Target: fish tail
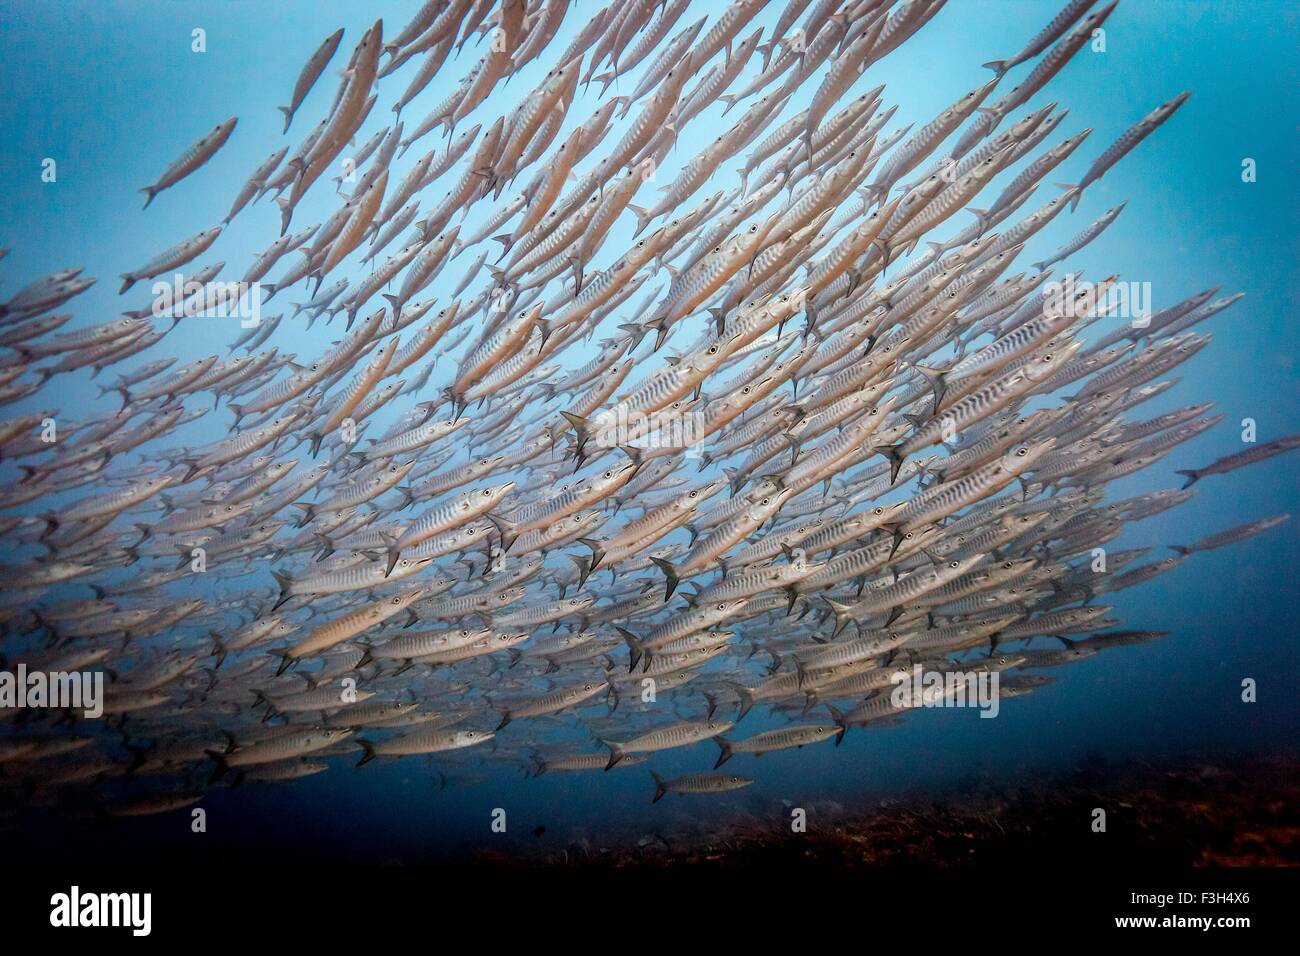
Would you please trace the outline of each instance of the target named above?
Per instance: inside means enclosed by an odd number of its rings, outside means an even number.
[[[398,540],[395,535],[385,532],[381,532],[381,537],[385,544],[386,558],[386,564],[385,577],[389,577],[400,557],[400,549]]]
[[[282,135],[288,132],[293,116],[293,111],[291,107],[287,106],[277,106],[276,109],[284,114],[285,120]]]
[[[738,695],[738,710],[736,719],[737,723],[748,714],[756,702],[754,694],[750,688],[733,681],[723,681]]]
[[[281,652],[271,652],[281,659],[276,671],[276,677],[280,676],[292,667],[298,660],[288,650]]]
[[[355,766],[360,767],[373,760],[376,756],[373,744],[369,741],[363,738],[359,738],[357,742],[363,749],[363,755]]]
[[[489,513],[486,517],[495,527],[501,539],[502,554],[508,553],[520,534],[519,526],[515,523],[496,515]]]
[[[584,537],[579,537],[577,541],[592,550],[592,557],[590,566],[588,573],[594,572],[598,567],[605,556],[606,552],[603,548],[602,543],[592,538]]]
[[[400,318],[401,309],[403,304],[397,295],[383,293],[382,297],[388,301],[392,307],[393,311],[393,319],[396,323]]]
[[[661,347],[667,336],[669,327],[668,316],[664,315],[651,320],[642,326],[644,333],[653,330],[657,333],[654,347],[652,351],[657,351]]]
[[[1201,478],[1201,474],[1195,470],[1177,470],[1176,474],[1186,477],[1187,479],[1183,486],[1183,491],[1197,482]]]
[[[591,572],[588,558],[579,555],[565,554],[572,561],[578,569],[579,575],[578,586],[580,589]],[[561,599],[565,595],[561,590]]]
[[[827,702],[825,705],[838,729],[835,739],[835,746],[839,746],[843,739],[847,731],[847,725],[843,713],[831,704]]]
[[[289,199],[278,195],[274,200],[277,205],[279,205],[281,213],[281,225],[280,236],[283,237],[287,232],[293,212],[293,207]]]
[[[732,744],[720,735],[712,738],[720,746],[720,752],[716,761],[713,769],[717,769],[730,759],[734,754]]]
[[[647,650],[641,639],[625,628],[614,626],[628,646],[630,660],[629,667],[629,672],[634,672],[642,657],[647,655]]]
[[[651,768],[650,773],[656,785],[656,791],[651,803],[657,803],[667,792],[664,780]]]
[[[315,515],[315,505],[308,502],[293,502],[290,506],[300,509],[303,513],[302,517],[295,526],[300,528],[309,523]]]
[[[276,603],[271,610],[272,613],[284,604],[291,596],[291,589],[294,581],[288,572],[272,569],[271,574],[281,589]]]
[[[634,232],[633,238],[637,237],[653,219],[654,215],[651,211],[632,203],[628,203],[626,208],[634,213],[637,223],[637,227]]]
[[[933,398],[933,410],[936,414],[946,389],[946,372],[914,363],[911,367],[924,377],[932,390]]]
[[[225,754],[219,751],[209,749],[204,752],[215,762],[215,767],[208,781],[210,786],[222,778],[227,773],[229,769]]]
[[[879,451],[886,456],[890,463],[891,472],[890,475],[890,482],[891,486],[896,482],[900,470],[904,462],[905,456],[902,452],[903,444],[898,444],[879,447]]]
[[[1000,77],[1009,69],[1007,60],[994,60],[982,64],[983,67],[992,70]]]
[[[583,449],[591,437],[590,424],[587,418],[576,414],[561,410],[560,414],[572,426],[577,437],[576,454],[579,459],[583,458]]]
[[[830,609],[834,615],[836,620],[836,627],[832,636],[832,640],[839,635],[852,619],[851,610],[851,606],[837,602],[829,598],[823,598],[823,600]]]
[[[1173,551],[1182,556],[1186,556],[1191,553],[1189,547],[1178,545],[1167,545],[1168,548]]]
[[[1071,199],[1070,205],[1071,213],[1076,209],[1081,198],[1082,190],[1080,186],[1076,184],[1062,183],[1055,183],[1057,187],[1068,192],[1073,192]]]
[[[139,189],[138,191],[146,193],[147,197],[143,207],[143,209],[147,209],[150,204],[159,191],[150,186]]]
[[[601,743],[607,747],[610,751],[610,757],[604,769],[608,771],[624,759],[626,755],[621,744],[609,741],[601,740]]]
[[[148,749],[124,743],[124,747],[131,753],[132,759],[129,765],[125,768],[124,773],[128,775],[134,773],[137,769],[144,764],[147,758]]]
[[[652,557],[649,559],[665,574],[666,580],[666,584],[665,603],[670,599],[680,580],[679,574],[672,564],[672,563],[664,559]]]
[[[602,99],[611,84],[617,81],[619,77],[617,73],[611,71],[591,78],[595,81],[600,81],[602,85],[599,95]]]
[[[214,668],[218,670],[224,661],[228,653],[227,649],[223,642],[219,633],[214,630],[209,630],[209,636],[213,643],[213,647],[210,656],[219,658]]]

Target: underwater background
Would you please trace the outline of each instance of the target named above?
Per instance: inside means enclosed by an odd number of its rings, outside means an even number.
[[[765,816],[807,806],[815,828],[817,805],[1074,766],[1085,760],[1169,759],[1225,760],[1237,754],[1295,754],[1300,717],[1300,523],[1292,521],[1258,538],[1193,558],[1141,587],[1104,597],[1128,628],[1168,630],[1171,636],[1050,670],[1056,683],[1004,704],[996,720],[966,709],[920,711],[895,726],[850,729],[841,745],[734,758],[727,770],[755,777],[754,785],[738,793],[650,801],[655,789],[644,764],[603,773],[553,773],[526,779],[524,765],[477,752],[376,762],[357,770],[344,758],[325,773],[286,785],[253,785],[207,791],[208,839],[255,854],[409,860],[467,843],[491,845],[491,812],[506,809],[512,840],[544,825],[540,840],[704,826],[738,813]],[[1091,158],[1155,105],[1187,89],[1194,94],[1178,114],[1089,189],[1077,213],[1061,215],[1033,239],[1025,261],[1047,256],[1113,204],[1129,204],[1104,235],[1068,260],[1070,268],[1149,284],[1157,311],[1212,286],[1246,299],[1203,325],[1216,342],[1177,370],[1182,383],[1142,408],[1152,416],[1194,401],[1213,400],[1227,419],[1148,469],[1114,484],[1112,499],[1181,485],[1174,473],[1241,450],[1242,420],[1253,419],[1261,442],[1300,431],[1298,128],[1300,9],[1294,4],[1124,0],[1107,22],[1105,52],[1081,51],[1025,108],[1057,101],[1071,111],[1059,133],[1095,128],[1086,145],[1051,174],[1030,205],[1045,202],[1055,182],[1077,182]],[[0,287],[13,292],[33,277],[76,264],[103,278],[125,271],[201,222],[217,221],[282,127],[280,112],[302,64],[327,33],[344,26],[346,50],[378,15],[395,31],[419,9],[416,0],[358,4],[349,0],[92,3],[0,0],[0,181],[5,185]],[[1062,0],[952,0],[920,32],[856,82],[844,99],[885,82],[884,102],[900,107],[895,122],[924,122],[990,75],[980,63],[1011,54],[1058,12]],[[1300,510],[1297,458],[1288,456],[1199,483],[1192,502],[1132,525],[1112,547],[1181,543],[1265,516]],[[93,846],[108,859],[140,848],[190,853],[187,815],[83,825],[44,810],[0,822],[19,847]],[[230,114],[240,116],[232,141],[191,181],[140,216],[137,190],[171,159],[176,147]],[[223,235],[220,256],[235,265],[252,260],[279,219],[265,200],[236,219]],[[239,327],[200,320],[181,324],[167,344],[172,354],[224,353]],[[655,756],[650,764],[664,777],[712,768],[717,748],[705,743]],[[402,114],[415,123],[479,55],[471,43]],[[480,115],[498,116],[553,65],[545,54],[486,102]],[[684,130],[669,163],[679,163],[707,145],[723,105],[717,102]],[[85,374],[57,378],[55,404],[78,413],[100,401]],[[77,313],[105,321],[122,309],[113,281],[102,280],[77,302]],[[335,59],[284,142],[295,143],[325,107],[340,61]],[[282,328],[276,343],[305,355],[324,348],[339,330]],[[297,223],[321,221],[337,199],[322,189],[305,199]],[[568,43],[594,4],[579,0],[547,53]],[[195,445],[222,437],[222,420],[210,415],[184,433]],[[464,270],[467,255],[447,268],[428,293],[445,297]],[[780,725],[759,708],[745,722],[746,734]],[[570,123],[587,115],[597,102],[594,88],[578,97]],[[383,103],[363,126],[358,141],[391,120]],[[633,225],[618,222],[606,247],[626,246]],[[45,156],[58,162],[58,182],[40,180]],[[782,6],[774,2],[753,24],[770,28]],[[207,53],[190,52],[195,27],[206,30]],[[710,179],[709,190],[735,184],[729,168]],[[1257,682],[1257,702],[1242,702],[1242,681]],[[465,221],[475,228],[494,207],[483,203]],[[1255,160],[1257,181],[1243,182],[1242,162]],[[266,308],[299,301],[296,288]],[[13,481],[12,466],[0,463],[0,481]],[[422,149],[393,166],[403,173]],[[686,14],[716,13],[711,2]]]

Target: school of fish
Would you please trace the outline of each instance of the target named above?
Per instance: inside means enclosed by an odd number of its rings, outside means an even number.
[[[901,719],[889,689],[909,669],[999,671],[1003,699],[1049,684],[1045,669],[1164,635],[1121,629],[1109,596],[1286,521],[1282,514],[1171,547],[1106,548],[1132,524],[1188,501],[1192,484],[1300,447],[1300,435],[1246,445],[1156,492],[1118,500],[1107,489],[1222,421],[1205,401],[1151,418],[1142,406],[1180,381],[1170,375],[1211,341],[1195,327],[1240,299],[1203,290],[1138,322],[1116,313],[1113,276],[1054,270],[1116,221],[1124,204],[1104,211],[1055,252],[1033,238],[1182,106],[1188,92],[1157,105],[1103,151],[1054,104],[1023,108],[1105,25],[1118,3],[1077,0],[936,117],[896,117],[886,85],[889,55],[943,9],[946,0],[758,0],[692,5],[690,0],[430,0],[398,31],[378,20],[359,38],[338,31],[291,54],[306,60],[283,111],[285,136],[225,208],[194,200],[195,234],[161,239],[122,280],[123,315],[102,323],[74,311],[95,280],[77,266],[30,282],[0,303],[0,529],[6,537],[3,668],[106,675],[101,719],[67,708],[0,710],[0,796],[4,806],[105,806],[114,817],[162,813],[198,803],[208,788],[300,779],[336,766],[427,755],[436,773],[482,762],[540,773],[621,770],[676,748],[700,747],[700,773],[647,782],[647,796],[731,792],[753,782],[731,758],[842,740],[847,730]],[[231,282],[256,287],[263,316],[251,328],[227,319],[226,355],[168,355],[168,333],[202,314]],[[235,116],[222,120],[142,189],[146,209],[164,205],[239,135]],[[266,249],[250,263],[196,265],[235,217],[264,217]],[[61,408],[60,384],[72,375],[94,375],[102,396],[95,407]],[[136,291],[180,272],[195,290],[162,308]],[[1051,172],[1077,149],[1097,156],[1077,185],[1052,185]],[[325,222],[305,224],[297,206],[312,191],[341,197]],[[679,136],[711,122],[719,134],[696,155],[680,155]],[[303,328],[332,324],[328,349],[295,354]],[[199,418],[224,436],[198,445],[177,436]],[[550,70],[530,90],[507,84],[535,59]],[[747,730],[744,718],[757,707],[770,729]]]

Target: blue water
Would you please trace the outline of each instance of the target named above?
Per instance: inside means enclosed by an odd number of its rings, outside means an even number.
[[[354,770],[346,763],[297,785],[209,793],[210,830],[268,844],[394,860],[449,841],[489,841],[490,812],[505,807],[512,837],[543,823],[551,834],[597,833],[609,824],[656,830],[740,811],[769,816],[781,808],[917,786],[951,786],[973,771],[1011,777],[1024,769],[1068,765],[1090,751],[1114,758],[1190,753],[1206,757],[1293,747],[1297,722],[1299,521],[1248,542],[1195,557],[1148,584],[1108,598],[1130,628],[1172,630],[1172,637],[1052,670],[1057,684],[1005,704],[999,720],[980,720],[972,710],[920,712],[895,728],[850,731],[843,745],[733,759],[727,769],[758,778],[749,790],[711,800],[668,799],[651,807],[652,784],[643,767],[524,780],[520,770],[477,755],[437,764],[451,776],[482,778],[439,791],[429,764],[419,757]],[[101,281],[73,303],[78,323],[98,322],[143,302],[144,290],[119,299],[115,277],[221,218],[251,169],[286,140],[295,147],[329,106],[345,56],[375,16],[384,15],[386,36],[395,34],[420,5],[413,0],[359,4],[342,0],[99,4],[0,1],[0,180],[6,187],[0,294],[11,293],[35,277],[76,263]],[[1294,4],[1124,1],[1106,23],[1106,52],[1081,51],[1018,115],[1055,99],[1071,114],[1039,151],[1088,125],[1094,133],[1022,209],[1021,216],[1051,198],[1054,182],[1075,182],[1099,152],[1152,107],[1189,88],[1195,94],[1170,121],[1089,189],[1077,213],[1060,217],[1034,238],[1022,261],[1041,259],[1122,199],[1128,208],[1104,235],[1066,264],[1095,278],[1117,271],[1125,281],[1150,282],[1156,310],[1214,285],[1247,298],[1203,326],[1216,340],[1180,370],[1182,385],[1139,409],[1142,417],[1211,398],[1228,420],[1112,490],[1113,498],[1177,485],[1173,473],[1242,449],[1239,422],[1254,418],[1261,441],[1300,432],[1295,303],[1300,295],[1296,151],[1299,12]],[[881,82],[900,122],[924,122],[989,76],[979,63],[1013,54],[1057,12],[1061,0],[953,0],[921,32],[861,77],[844,101]],[[1133,526],[1115,547],[1177,543],[1298,506],[1295,456],[1203,481],[1193,502]],[[212,162],[141,212],[139,187],[153,180],[180,150],[230,114],[240,116],[237,131]],[[266,200],[240,214],[198,265],[224,258],[235,276],[278,234],[278,210]],[[479,108],[472,121],[493,120],[534,87],[595,6],[580,0],[549,50]],[[345,26],[343,45],[283,139],[280,113],[303,63],[324,37]],[[189,358],[221,351],[241,332],[232,322],[185,321],[159,348]],[[471,45],[402,113],[409,132],[478,58]],[[663,182],[716,135],[719,103],[683,129]],[[101,834],[107,848],[144,835],[165,841],[189,829],[179,814]],[[339,325],[305,331],[300,324],[279,329],[271,344],[312,356],[337,336]],[[65,415],[80,415],[96,400],[87,373],[58,377],[55,403]],[[710,768],[716,748],[703,745],[656,756],[652,764],[664,776]],[[411,65],[382,82],[382,95],[357,142],[392,120],[387,108],[413,75]],[[318,183],[294,216],[294,229],[325,219],[340,200]],[[198,443],[222,437],[229,420],[223,412],[200,421],[175,440]],[[451,262],[428,293],[446,299],[474,254]],[[607,238],[599,265],[607,264],[632,233],[630,216]],[[393,183],[438,139],[434,133],[393,166]],[[565,133],[597,105],[595,86],[571,108]],[[462,231],[474,230],[495,207],[485,200],[473,210]],[[724,170],[690,202],[736,181]],[[1258,703],[1239,699],[1244,678],[1258,681]],[[41,182],[42,160],[57,160],[57,183]],[[206,30],[207,53],[190,52],[194,28]],[[304,294],[301,286],[272,301],[272,313]],[[1026,76],[1033,63],[1019,66],[992,98]],[[1244,158],[1256,160],[1257,182],[1241,181]],[[773,3],[748,30],[776,22]],[[768,726],[755,714],[742,725],[746,735]],[[680,26],[721,4],[689,10]]]

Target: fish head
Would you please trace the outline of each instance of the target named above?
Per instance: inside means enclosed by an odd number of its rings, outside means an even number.
[[[1038,460],[1055,446],[1057,440],[1053,437],[1048,437],[1043,439],[1021,444],[1009,450],[1003,457],[1003,464],[1010,473],[1018,475],[1030,469]]]

